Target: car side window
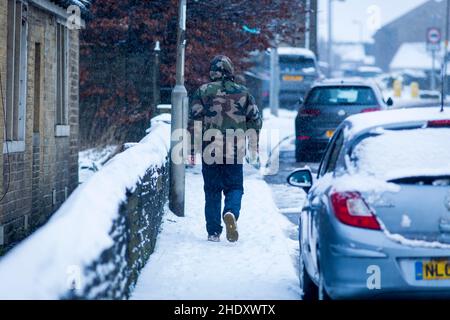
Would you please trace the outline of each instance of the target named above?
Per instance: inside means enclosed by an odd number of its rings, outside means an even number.
[[[334,171],[335,170],[338,158],[344,143],[344,138],[343,131],[341,130],[335,140],[334,143],[332,150],[330,154],[325,172],[325,173],[329,173]]]
[[[325,154],[321,163],[319,170],[319,177],[321,177],[325,175],[327,171],[326,171],[327,169],[331,154],[334,148],[335,142],[335,140],[333,140],[328,146],[325,152]]]
[[[320,165],[318,173],[318,178],[324,176],[325,172],[325,168],[326,168],[329,156],[330,146],[327,149],[325,154]]]

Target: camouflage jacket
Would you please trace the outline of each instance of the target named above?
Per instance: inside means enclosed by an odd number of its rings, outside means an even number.
[[[193,136],[195,122],[201,122],[202,136],[210,129],[220,131],[224,136],[228,130],[241,130],[245,132],[251,129],[258,134],[262,126],[262,117],[253,97],[249,92],[247,88],[230,80],[219,80],[202,85],[193,95],[191,99],[189,114],[189,130]],[[258,142],[256,137],[256,141],[248,141],[254,148]],[[202,143],[203,150],[209,143]]]

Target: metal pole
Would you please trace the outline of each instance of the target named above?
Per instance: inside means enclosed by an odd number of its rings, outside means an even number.
[[[169,207],[172,212],[178,216],[184,217],[185,193],[185,174],[184,153],[183,156],[183,161],[175,158],[172,152],[177,145],[182,142],[174,137],[173,133],[181,129],[186,130],[186,115],[188,106],[187,103],[187,91],[184,85],[185,40],[186,20],[186,0],[180,0],[179,13],[179,18],[177,42],[176,80],[176,85],[173,90],[171,98],[172,102],[171,115],[172,113],[171,124],[171,130],[172,134],[170,159],[171,163],[170,170],[170,182]]]
[[[445,111],[444,110],[444,106],[446,97],[447,77],[447,59],[449,43],[449,39],[450,17],[450,0],[447,0],[446,12],[445,39],[444,54],[443,61],[443,65],[441,73],[442,84],[441,89],[441,112]]]
[[[327,48],[328,68],[328,76],[331,77],[331,73],[333,60],[332,55],[333,38],[332,25],[333,20],[332,13],[332,4],[333,0],[328,0],[328,44]]]
[[[307,49],[311,49],[311,4],[311,0],[306,0],[306,6],[305,11],[306,9],[305,16],[305,48]]]
[[[276,116],[278,116],[278,112],[280,105],[280,80],[281,82],[280,69],[279,59],[278,48],[279,44],[277,44],[275,66],[275,92],[277,99],[275,100]]]
[[[436,72],[435,68],[436,66],[435,61],[436,63],[436,49],[435,51],[433,47],[432,54],[432,62],[431,79],[431,89],[432,91],[436,90]]]
[[[271,114],[278,117],[279,101],[279,84],[278,86],[279,78],[279,65],[278,48],[271,48],[270,65],[271,65],[270,72],[270,106]]]
[[[154,108],[152,116],[154,116],[157,111],[157,107],[160,102],[160,91],[159,74],[160,64],[159,60],[160,48],[160,43],[158,40],[155,45],[154,51],[153,72],[153,108]]]

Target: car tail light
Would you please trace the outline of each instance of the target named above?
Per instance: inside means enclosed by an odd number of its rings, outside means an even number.
[[[374,112],[382,110],[379,108],[367,108],[365,109],[364,109],[360,112],[363,113]]]
[[[331,196],[331,201],[334,212],[339,221],[347,225],[366,229],[377,230],[381,230],[380,226],[376,218],[360,194],[356,192],[334,192]]]
[[[269,91],[263,91],[262,96],[265,97],[269,97],[270,93],[269,95]]]
[[[303,108],[299,110],[299,115],[302,116],[308,116],[312,117],[319,116],[321,113],[321,111],[317,109],[305,109]]]
[[[435,128],[446,127],[450,127],[450,120],[436,120],[432,121],[429,121],[427,125],[428,127]]]
[[[302,141],[309,140],[312,138],[309,136],[297,136],[297,140]]]

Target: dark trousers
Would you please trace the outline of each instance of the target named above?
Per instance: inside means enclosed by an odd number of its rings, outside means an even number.
[[[239,217],[241,206],[241,202],[244,190],[243,185],[243,164],[216,164],[208,165],[203,162],[202,171],[204,182],[206,227],[209,235],[220,235],[222,231],[222,227],[221,223],[223,214],[230,212],[234,214],[237,220]],[[222,191],[225,197],[224,210],[221,210],[222,200]]]

